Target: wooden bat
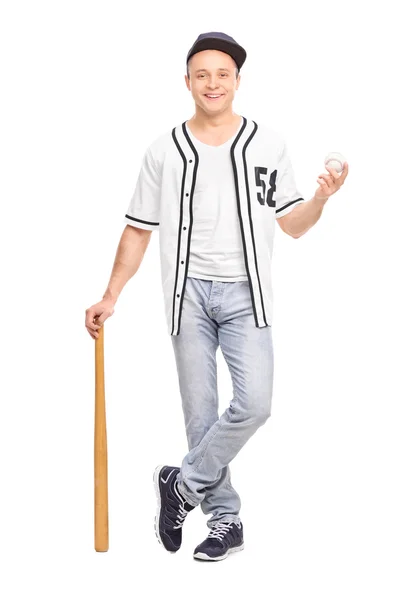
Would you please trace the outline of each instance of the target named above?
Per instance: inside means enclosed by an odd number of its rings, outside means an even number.
[[[108,482],[107,459],[107,446],[105,392],[104,375],[104,324],[98,330],[98,338],[95,339],[95,418],[94,441],[94,510],[95,520],[94,524],[95,532],[95,550],[98,552],[107,552],[109,547],[108,522]]]

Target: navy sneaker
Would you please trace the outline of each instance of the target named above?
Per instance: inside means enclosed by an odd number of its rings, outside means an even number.
[[[166,550],[173,553],[180,549],[182,541],[182,527],[187,514],[196,507],[184,500],[177,488],[177,475],[181,469],[164,465],[160,465],[155,469],[153,478],[157,499],[157,512],[154,525],[157,538]]]
[[[196,547],[193,557],[196,559],[210,561],[216,561],[225,559],[229,554],[240,551],[244,549],[243,530],[242,522],[238,525],[235,523],[227,521],[219,521],[212,527],[208,536],[201,544]]]

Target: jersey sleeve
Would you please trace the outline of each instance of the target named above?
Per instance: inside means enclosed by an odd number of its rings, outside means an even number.
[[[280,157],[278,162],[277,173],[275,197],[276,206],[275,204],[276,217],[277,219],[291,212],[296,206],[305,201],[297,187],[293,170],[286,143],[284,142]]]
[[[160,225],[160,208],[161,186],[161,177],[149,146],[144,155],[139,175],[136,184],[135,189],[132,196],[124,219],[124,223],[143,229],[150,230],[158,230]]]

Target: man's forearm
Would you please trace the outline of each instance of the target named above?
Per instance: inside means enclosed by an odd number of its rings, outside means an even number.
[[[150,239],[150,231],[140,230],[128,224],[122,234],[118,247],[109,283],[102,299],[109,299],[116,302],[123,288],[127,282],[137,271],[141,263]]]
[[[290,219],[288,219],[287,228],[289,234],[293,237],[297,238],[303,235],[318,221],[322,213],[323,208],[328,199],[329,198],[320,198],[315,196],[310,200],[300,204],[290,213]]]

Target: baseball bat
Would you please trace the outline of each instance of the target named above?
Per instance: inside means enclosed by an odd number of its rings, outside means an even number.
[[[106,415],[105,394],[104,369],[104,323],[98,330],[98,338],[95,339],[95,419],[94,442],[94,480],[95,550],[98,552],[108,552],[109,544],[108,519],[108,486],[107,453]]]

